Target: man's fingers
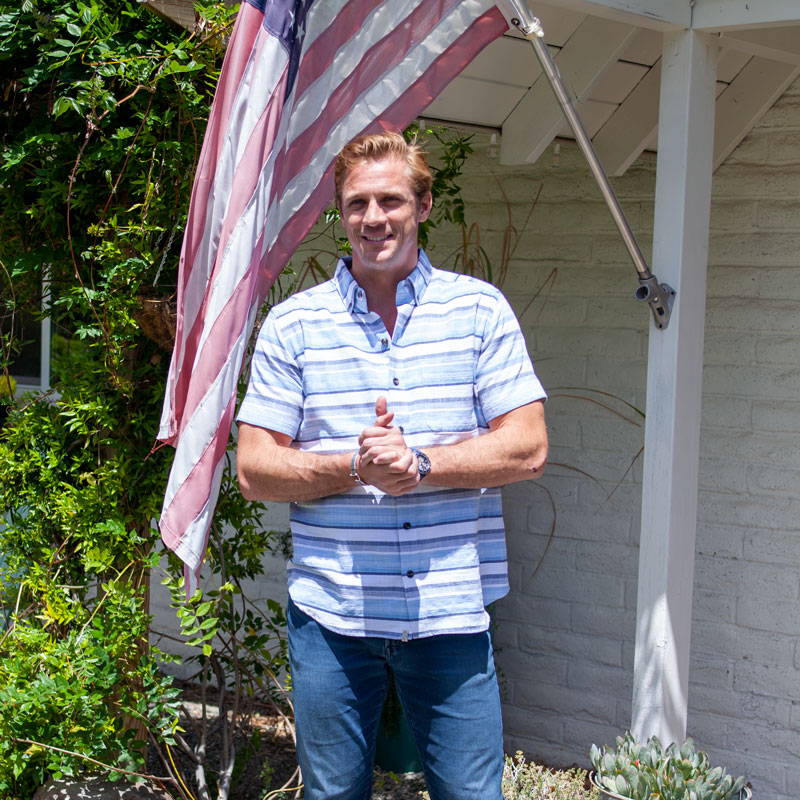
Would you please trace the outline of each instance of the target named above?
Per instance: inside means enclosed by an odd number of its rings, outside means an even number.
[[[380,437],[395,436],[395,434],[402,436],[398,429],[390,425],[394,416],[393,412],[391,412],[381,417],[377,418],[373,424],[363,429],[359,437],[359,444],[363,444],[366,439]]]
[[[359,445],[363,447],[368,447],[372,445],[379,445],[404,447],[405,445],[402,435],[397,427],[368,427],[362,431],[359,437]]]
[[[377,416],[373,426],[383,427],[384,428],[388,427],[394,418],[394,412],[388,412],[381,415]]]
[[[371,448],[359,456],[362,463],[372,463],[378,465],[386,465],[391,464],[398,460],[402,456],[401,452],[394,448],[385,449],[383,448]]]
[[[411,490],[417,485],[418,481],[417,477],[415,475],[401,480],[396,481],[387,489],[387,493],[393,496],[401,495]]]
[[[399,459],[404,458],[404,451],[402,448],[373,446],[375,447],[363,448],[359,452],[361,462],[366,464],[371,463],[382,465],[393,463]]]
[[[380,396],[376,399],[375,406],[375,410],[376,418],[386,414],[388,409],[387,400],[385,396]]]

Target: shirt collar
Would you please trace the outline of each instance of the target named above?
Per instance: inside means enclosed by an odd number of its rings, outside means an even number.
[[[424,250],[418,249],[418,262],[413,271],[397,285],[396,301],[398,306],[408,303],[418,304],[430,280],[433,268]],[[344,257],[339,260],[334,277],[338,290],[346,308],[349,312],[367,313],[368,309],[366,295],[352,275],[351,269],[352,257]]]

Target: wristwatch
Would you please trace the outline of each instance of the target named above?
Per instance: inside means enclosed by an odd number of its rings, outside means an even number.
[[[417,458],[419,481],[423,480],[431,471],[431,463],[429,458],[425,453],[420,450],[412,448],[412,451]]]

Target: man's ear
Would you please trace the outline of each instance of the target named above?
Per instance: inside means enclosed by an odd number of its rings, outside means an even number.
[[[418,200],[418,222],[423,222],[427,220],[432,210],[432,195],[430,191],[428,191]]]

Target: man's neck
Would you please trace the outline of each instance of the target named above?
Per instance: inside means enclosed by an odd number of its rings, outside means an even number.
[[[383,321],[389,334],[392,335],[397,316],[397,310],[396,297],[398,284],[412,273],[417,264],[416,259],[413,265],[402,271],[382,272],[378,270],[360,267],[354,260],[351,267],[351,272],[354,278],[365,293],[369,310],[379,315]]]
[[[400,279],[382,280],[364,280],[357,278],[359,284],[364,290],[369,310],[379,315],[384,322],[387,332],[392,336],[397,316],[396,291]]]

